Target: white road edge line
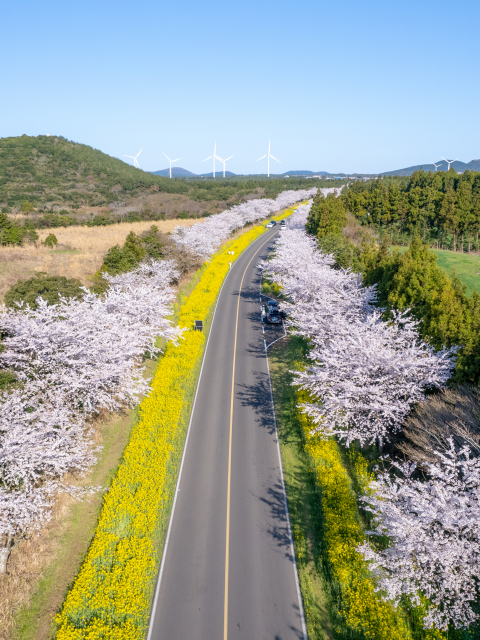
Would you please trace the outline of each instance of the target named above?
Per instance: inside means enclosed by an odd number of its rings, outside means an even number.
[[[284,503],[287,521],[289,538],[290,540],[290,547],[294,568],[296,587],[302,624],[302,628],[304,640],[308,640],[304,611],[300,588],[295,554],[289,514],[286,490],[285,485],[283,468],[277,425],[276,421],[275,410],[271,380],[268,355],[267,349],[265,349],[269,382],[273,416],[275,428],[277,450],[281,475],[282,486],[284,498]]]
[[[224,285],[233,268],[239,260],[235,260],[231,268],[227,272],[216,300],[214,312],[202,360],[201,370],[198,379],[188,427],[177,482],[174,499],[170,516],[165,542],[163,547],[162,558],[158,577],[155,589],[155,596],[149,620],[148,629],[147,640],[152,640],[153,627],[158,601],[164,567],[175,509],[181,478],[189,437],[197,397],[204,365],[206,355],[212,331],[218,304]],[[257,241],[264,237],[262,233],[249,247],[253,246]],[[238,257],[243,256],[243,251]]]

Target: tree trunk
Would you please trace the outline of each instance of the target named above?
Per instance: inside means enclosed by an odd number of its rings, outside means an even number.
[[[478,237],[479,235],[478,230],[475,237],[475,248],[478,252]]]
[[[471,237],[469,233],[468,238],[468,252],[470,255],[471,249]]]
[[[0,548],[0,575],[5,574],[6,574],[7,570],[7,563],[10,553],[10,548],[8,547],[2,547],[4,548]]]
[[[457,234],[453,233],[453,251],[456,252],[456,235]]]
[[[464,234],[462,233],[461,237],[461,241],[460,252],[464,253]]]

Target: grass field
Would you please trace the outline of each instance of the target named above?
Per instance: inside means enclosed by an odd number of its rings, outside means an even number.
[[[148,221],[116,224],[103,227],[70,226],[72,227],[39,230],[40,241],[44,241],[47,235],[53,232],[59,243],[53,251],[39,243],[22,247],[0,247],[0,301],[8,289],[19,280],[26,280],[41,271],[54,276],[65,276],[69,278],[77,278],[86,286],[91,286],[92,282],[89,278],[99,269],[109,248],[117,244],[123,244],[128,234],[132,231],[138,234],[149,229],[152,225],[156,225],[161,232],[168,233],[178,226],[191,226],[199,221],[195,219],[176,219],[156,222]]]
[[[460,253],[444,250],[431,249],[437,256],[437,261],[438,265],[450,274],[454,271],[459,276],[463,283],[467,285],[469,294],[473,293],[475,288],[480,294],[480,257],[472,254]]]
[[[437,264],[450,275],[454,272],[468,288],[468,294],[472,294],[475,288],[480,294],[480,257],[476,255],[437,249],[431,249],[437,257]],[[407,250],[407,247],[396,246],[392,248],[399,250],[402,253]]]

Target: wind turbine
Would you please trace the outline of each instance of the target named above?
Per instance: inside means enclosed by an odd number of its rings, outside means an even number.
[[[219,157],[216,154],[216,140],[215,142],[214,151],[212,156],[209,157],[202,161],[203,162],[213,158],[213,178],[215,178],[215,159],[219,159],[218,160],[223,162],[223,160]]]
[[[450,161],[449,161],[442,157],[442,158],[446,163],[447,161],[448,167],[447,171],[448,170],[450,169],[450,165],[454,163],[455,161],[459,160],[458,158],[454,160]]]
[[[258,161],[266,157],[267,157],[267,175],[269,178],[269,166],[270,158],[271,158],[275,160],[280,163],[281,162],[271,155],[270,150],[270,141],[269,139],[269,144],[268,153],[257,160],[255,161]]]
[[[169,173],[169,177],[172,178],[172,162],[175,162],[180,160],[181,159],[176,159],[172,160],[163,152],[162,152],[169,161],[170,165]]]
[[[137,159],[141,152],[142,152],[143,148],[138,152],[139,153],[135,156],[130,156],[124,155],[124,157],[132,158],[134,161],[134,167],[139,168],[140,170],[139,164]]]
[[[434,173],[435,172],[437,171],[437,167],[442,165],[441,164],[440,162],[438,165],[434,163],[432,163],[435,168],[435,169]]]
[[[223,159],[219,157],[217,157],[223,164],[223,178],[225,178],[225,167],[226,161],[227,161],[233,157],[234,157],[235,154],[226,159]]]

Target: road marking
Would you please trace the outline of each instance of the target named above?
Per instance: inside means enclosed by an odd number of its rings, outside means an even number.
[[[225,284],[230,273],[230,269],[226,275],[217,297],[210,327],[204,353],[202,359],[202,363],[195,391],[195,394],[189,421],[177,482],[167,533],[163,549],[160,569],[155,588],[155,595],[152,610],[150,615],[147,640],[152,640],[153,634],[153,629],[159,598],[160,591],[167,553],[170,536],[177,499],[178,494],[180,491],[180,485],[190,432],[193,420],[197,397],[199,391],[205,359],[209,344],[210,338],[213,328],[217,307]],[[252,242],[252,246],[260,240],[261,236]],[[264,242],[260,247],[264,247]]]
[[[284,505],[286,516],[290,546],[291,557],[293,562],[297,595],[302,626],[303,640],[308,640],[305,616],[299,581],[298,570],[295,553],[288,506],[288,502],[285,484],[282,458],[275,412],[275,408],[269,363],[268,354],[268,348],[273,344],[287,335],[286,329],[284,323],[283,324],[285,335],[271,343],[268,346],[264,338],[264,344],[267,367],[273,417],[275,430],[277,449],[282,485],[284,500]]]
[[[224,607],[224,640],[228,640],[228,598],[229,576],[229,547],[230,525],[230,506],[231,484],[232,439],[233,429],[234,382],[235,378],[236,347],[237,341],[238,324],[239,314],[239,308],[241,296],[241,292],[245,275],[251,263],[262,247],[272,238],[268,238],[257,250],[248,263],[242,276],[238,294],[234,344],[232,380],[230,418],[229,433],[228,467],[227,486],[227,506],[226,529],[226,545],[225,568],[225,584]]]

